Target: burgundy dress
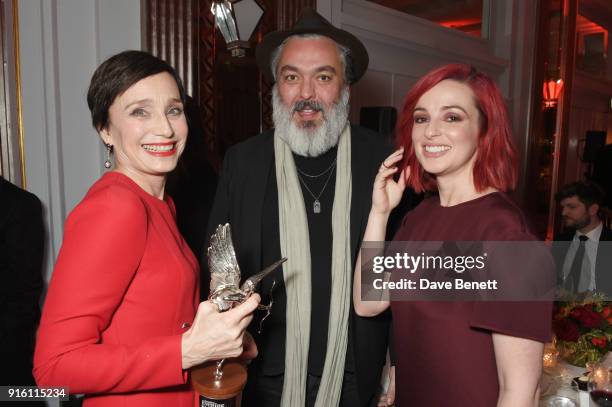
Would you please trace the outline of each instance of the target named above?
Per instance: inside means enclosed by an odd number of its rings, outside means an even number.
[[[550,340],[551,304],[546,302],[531,303],[511,302],[418,302],[396,301],[391,304],[393,314],[396,355],[396,379],[397,405],[401,407],[411,406],[426,407],[462,406],[481,407],[495,406],[498,398],[499,386],[492,337],[493,332],[545,342]],[[406,216],[394,240],[409,241],[519,241],[536,239],[529,232],[525,219],[519,208],[503,193],[493,193],[452,207],[441,207],[437,196],[425,200]]]

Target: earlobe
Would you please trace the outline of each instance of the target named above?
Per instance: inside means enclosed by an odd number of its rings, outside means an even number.
[[[113,144],[111,138],[110,133],[109,133],[107,128],[103,128],[99,130],[98,133],[101,139],[104,144]]]

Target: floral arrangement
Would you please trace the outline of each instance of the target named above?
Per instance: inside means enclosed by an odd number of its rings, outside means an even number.
[[[564,301],[556,302],[553,311],[553,328],[559,347],[560,355],[568,362],[574,365],[584,367],[589,362],[599,362],[612,348],[612,302],[604,301],[598,295],[594,295],[581,301]]]

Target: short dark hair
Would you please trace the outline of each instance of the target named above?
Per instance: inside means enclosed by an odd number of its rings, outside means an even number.
[[[587,208],[594,204],[597,204],[601,207],[603,200],[603,192],[599,186],[595,183],[578,181],[566,185],[561,188],[554,197],[559,204],[564,199],[576,196],[585,206]]]
[[[182,81],[172,66],[161,59],[143,51],[129,50],[110,57],[97,68],[92,77],[87,94],[87,102],[91,113],[93,126],[98,131],[107,127],[109,119],[109,109],[115,99],[140,80],[159,73],[166,72],[170,74],[176,82],[181,100],[185,105],[185,93]]]

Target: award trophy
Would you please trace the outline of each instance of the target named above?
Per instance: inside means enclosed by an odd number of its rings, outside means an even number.
[[[240,286],[241,273],[237,261],[231,237],[230,224],[219,225],[211,238],[211,242],[208,251],[208,263],[211,276],[210,294],[209,298],[218,308],[219,312],[227,311],[237,304],[244,302],[256,289],[260,281],[288,259],[284,258],[274,263],[260,272],[250,277]],[[239,407],[241,393],[246,383],[247,375],[245,366],[238,361],[233,360],[226,363],[224,359],[213,363],[207,363],[191,369],[191,377],[194,388],[199,394],[198,407]],[[271,305],[259,305],[258,309],[270,311]]]

